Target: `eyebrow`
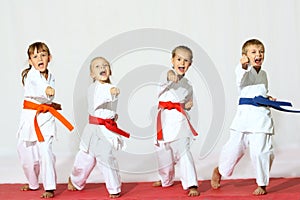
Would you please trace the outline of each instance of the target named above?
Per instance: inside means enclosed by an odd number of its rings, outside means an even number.
[[[192,61],[191,60],[190,58],[186,58],[177,54],[176,55],[176,56],[188,61]]]

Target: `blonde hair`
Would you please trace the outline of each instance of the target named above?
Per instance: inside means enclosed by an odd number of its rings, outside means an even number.
[[[176,51],[179,50],[184,50],[189,52],[190,56],[190,61],[192,62],[193,57],[193,53],[191,49],[190,48],[186,46],[181,45],[176,47],[172,50],[172,58],[174,58],[176,54]]]
[[[34,51],[37,50],[37,52],[47,52],[49,56],[50,54],[51,56],[50,51],[48,47],[45,43],[41,42],[36,42],[34,43],[29,46],[27,51],[28,59],[30,59],[30,57],[33,53],[34,55]],[[29,63],[29,67],[23,70],[21,74],[22,80],[22,84],[25,85],[25,80],[29,71],[30,70],[32,66]]]
[[[93,62],[97,60],[97,59],[101,59],[108,63],[110,72],[110,76],[112,73],[110,63],[109,64],[108,60],[103,57],[97,57],[93,58],[90,62],[90,73],[92,73]],[[110,79],[109,78],[108,76],[107,83],[111,83]],[[93,82],[95,82],[95,80],[93,77]]]
[[[248,48],[250,45],[257,45],[262,46],[264,51],[265,51],[265,48],[262,42],[257,39],[252,39],[248,40],[243,44],[242,49],[242,55],[245,54],[247,54]]]

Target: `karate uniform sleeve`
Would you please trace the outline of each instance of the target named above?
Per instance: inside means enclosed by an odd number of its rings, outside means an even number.
[[[250,77],[250,73],[252,66],[249,65],[247,69],[243,69],[241,65],[242,64],[238,64],[235,71],[236,77],[236,82],[238,87],[243,87],[247,85],[251,82]]]
[[[93,96],[94,108],[94,110],[102,106],[104,106],[103,108],[107,107],[104,105],[111,102],[114,100],[114,99],[112,95],[111,94],[110,89],[115,86],[110,84],[106,84],[96,83],[96,85]]]
[[[49,74],[49,80],[51,81],[48,81],[41,75],[39,71],[33,68],[30,68],[32,69],[28,72],[27,77],[25,80],[25,92],[24,96],[27,97],[32,98],[40,102],[41,103],[47,103],[51,102],[54,98],[54,96],[49,97],[49,96],[46,95],[46,88],[50,86],[50,87],[54,88],[55,80],[53,75],[51,74]]]
[[[159,83],[158,84],[158,97],[159,97],[167,91],[172,87],[173,83],[172,81],[168,81],[167,78],[167,74],[169,70],[166,70],[161,74]]]

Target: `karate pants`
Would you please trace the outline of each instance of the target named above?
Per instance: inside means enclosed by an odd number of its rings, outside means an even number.
[[[270,134],[260,133],[239,132],[231,129],[230,137],[228,141],[223,148],[220,155],[219,164],[219,171],[222,176],[231,176],[236,165],[243,156],[247,148],[249,147],[250,155],[252,163],[255,169],[256,178],[256,182],[258,186],[267,186],[269,183],[269,172],[271,168],[274,157],[271,136]]]
[[[91,139],[91,143],[90,147],[89,152],[84,152],[86,151],[81,150],[77,153],[71,175],[70,176],[72,183],[76,189],[81,190],[85,187],[88,178],[91,172],[94,168],[96,164],[101,168],[104,178],[107,190],[108,190],[109,194],[116,194],[121,192],[121,179],[119,175],[118,163],[112,152],[113,148],[111,144],[107,140],[98,138],[95,136]]]
[[[188,187],[194,186],[198,186],[197,176],[192,155],[190,151],[190,147],[189,138],[184,138],[171,142],[163,143],[159,143],[159,146],[156,146],[159,170],[158,170],[161,182],[162,182],[162,187],[167,187],[173,185],[175,176],[175,164],[178,163],[180,171],[180,178],[183,189],[186,190],[190,188]]]
[[[52,145],[53,137],[45,137],[45,142],[40,142],[34,141],[36,142],[23,141],[19,140],[17,148],[18,153],[21,164],[25,175],[28,181],[29,187],[30,189],[34,190],[39,188],[39,175],[41,170],[41,176],[44,190],[56,190],[56,175],[55,164],[56,160],[55,156],[52,151]]]

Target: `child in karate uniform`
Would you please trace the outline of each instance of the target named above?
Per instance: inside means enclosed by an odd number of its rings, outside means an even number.
[[[272,143],[272,136],[274,133],[273,122],[270,109],[268,107],[249,105],[238,105],[237,112],[231,126],[230,137],[228,141],[221,152],[219,162],[219,166],[214,169],[211,181],[211,186],[215,189],[219,188],[222,175],[223,176],[230,176],[233,172],[234,168],[243,155],[248,147],[249,147],[251,159],[256,173],[256,182],[258,186],[253,193],[255,195],[262,195],[267,194],[266,187],[269,183],[269,173],[274,157]],[[239,64],[236,69],[237,86],[239,90],[239,98],[253,98],[256,96],[260,96],[267,97],[271,100],[277,100],[267,95],[268,89],[268,84],[267,75],[265,71],[261,69],[264,59],[265,50],[263,43],[256,39],[252,39],[245,42],[242,48],[242,57]]]
[[[190,151],[190,141],[193,135],[198,135],[191,125],[186,111],[191,109],[193,105],[193,90],[190,82],[184,76],[191,64],[193,56],[190,48],[183,46],[177,46],[172,52],[172,58],[173,70],[168,71],[167,76],[167,83],[161,85],[161,90],[159,96],[159,109],[157,124],[158,133],[157,138],[157,154],[160,180],[153,183],[153,186],[158,186],[167,187],[173,185],[175,176],[175,164],[180,164],[180,177],[183,189],[188,191],[189,189],[188,196],[199,196],[197,176],[192,155]]]
[[[56,188],[56,180],[55,157],[52,151],[52,143],[56,135],[56,128],[55,119],[59,114],[56,110],[61,109],[60,104],[53,103],[55,92],[55,78],[48,70],[48,64],[52,58],[50,51],[46,44],[41,42],[35,42],[29,46],[27,53],[29,58],[29,67],[22,72],[22,82],[24,86],[24,106],[22,111],[19,129],[17,134],[18,138],[18,153],[28,184],[24,185],[21,190],[26,191],[39,189],[39,175],[41,171],[43,185],[45,192],[40,196],[43,198],[50,198],[54,197],[54,192]],[[61,116],[58,118],[65,120],[68,128],[72,131],[73,127]]]
[[[73,168],[68,183],[68,190],[81,190],[83,189],[90,174],[97,163],[99,167],[101,167],[108,192],[110,198],[116,198],[120,196],[121,192],[121,180],[119,174],[117,161],[113,154],[113,150],[120,150],[123,146],[123,142],[121,135],[125,137],[129,137],[129,134],[118,128],[116,123],[117,117],[116,111],[117,103],[117,97],[119,94],[119,89],[110,83],[110,79],[111,71],[109,62],[104,57],[96,57],[91,61],[90,68],[90,75],[94,82],[88,87],[88,104],[89,122],[86,126],[82,135],[79,152],[77,153]]]

